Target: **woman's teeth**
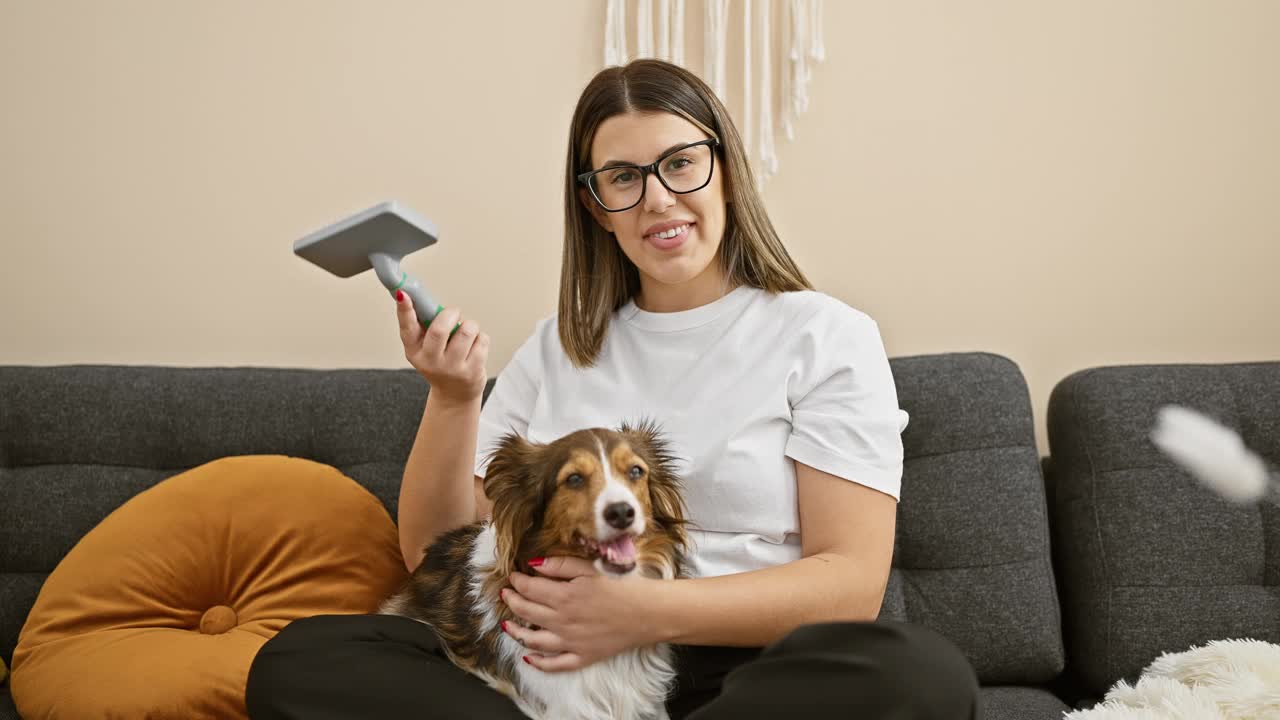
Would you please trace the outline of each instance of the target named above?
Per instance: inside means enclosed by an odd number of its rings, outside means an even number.
[[[688,228],[688,224],[650,235],[650,237],[660,239],[669,239],[676,236]]]

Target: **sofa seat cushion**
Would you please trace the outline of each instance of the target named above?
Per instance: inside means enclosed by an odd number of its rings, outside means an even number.
[[[1061,720],[1064,713],[1072,709],[1051,693],[1045,690],[1030,687],[1008,686],[985,686],[980,689],[980,712],[977,720]]]
[[[12,667],[11,694],[22,717],[245,717],[243,693],[250,663],[260,646],[293,619],[318,614],[371,612],[406,576],[394,525],[379,499],[332,467],[307,460],[276,455],[224,457],[175,475],[128,500],[82,538],[47,578],[19,636]]]

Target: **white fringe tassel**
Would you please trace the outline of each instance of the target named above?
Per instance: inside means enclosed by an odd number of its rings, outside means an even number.
[[[741,135],[746,152],[750,156],[752,145],[752,31],[753,27],[752,18],[752,0],[742,0],[743,12],[743,103],[742,108]]]
[[[670,20],[671,0],[658,0],[657,50],[656,57],[664,61],[670,61],[671,57],[670,44]]]
[[[715,94],[724,102],[725,98],[725,63],[727,32],[728,0],[705,0],[705,11],[706,15],[705,28],[704,56],[705,78]]]
[[[672,29],[671,34],[671,62],[684,67],[684,0],[674,0]]]
[[[758,0],[759,6],[760,46],[761,70],[759,100],[759,161],[757,176],[757,189],[762,192],[765,182],[777,172],[777,161],[773,121],[771,32],[772,0]]]
[[[626,0],[607,0],[604,51],[604,63],[605,67],[623,65],[626,61],[625,2]]]
[[[825,50],[823,42],[823,6],[824,0],[811,0],[810,20],[809,25],[810,31],[809,46],[811,59],[817,62],[825,60]]]
[[[653,57],[653,15],[652,0],[637,0],[636,9],[637,45],[636,54],[637,58],[648,58]]]

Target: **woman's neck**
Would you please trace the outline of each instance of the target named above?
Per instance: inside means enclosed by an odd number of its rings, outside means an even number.
[[[647,312],[662,313],[685,311],[708,304],[722,297],[734,289],[723,274],[714,263],[702,273],[686,282],[674,285],[661,283],[641,274],[640,281],[641,288],[634,299],[637,307]]]

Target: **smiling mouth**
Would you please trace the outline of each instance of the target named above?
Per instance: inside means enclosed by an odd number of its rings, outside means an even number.
[[[636,563],[636,554],[635,537],[629,533],[622,533],[607,541],[600,541],[579,535],[577,538],[578,544],[594,557],[599,559],[605,571],[619,575],[628,573],[635,569]]]
[[[645,235],[644,240],[658,248],[664,250],[669,250],[679,246],[684,242],[695,223],[689,222],[670,230],[659,233]]]

